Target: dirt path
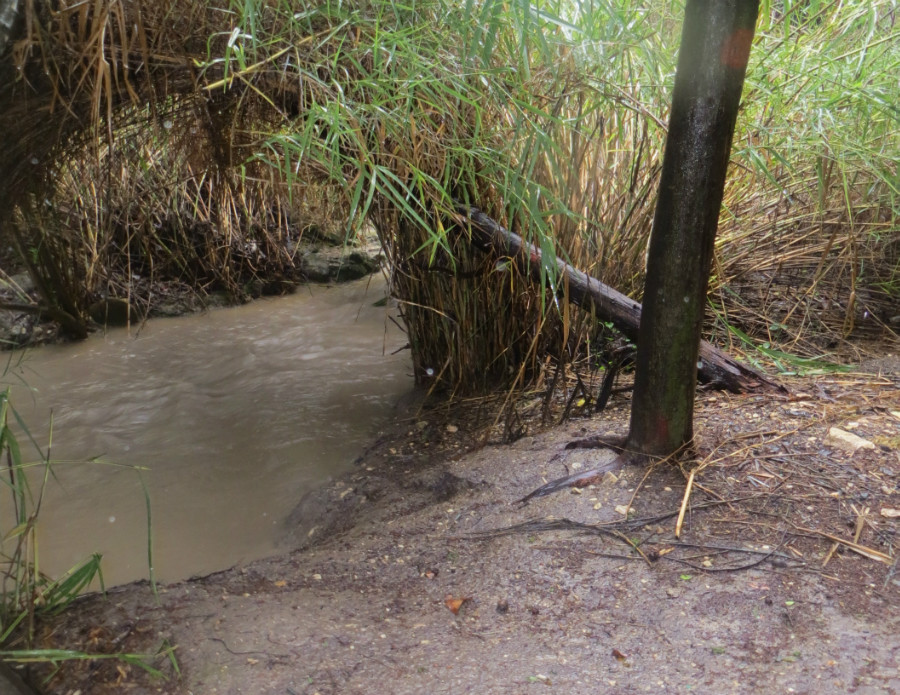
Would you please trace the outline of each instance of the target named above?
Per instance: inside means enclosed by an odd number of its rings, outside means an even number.
[[[883,515],[900,507],[900,379],[896,376],[828,376],[791,382],[792,397],[703,395],[696,420],[703,468],[696,476],[680,540],[674,537],[675,518],[685,492],[685,476],[675,468],[628,469],[592,488],[558,493],[521,505],[512,503],[547,480],[591,467],[610,455],[596,450],[565,450],[567,441],[590,434],[625,430],[627,401],[600,415],[459,456],[467,424],[453,414],[427,413],[372,449],[356,471],[300,504],[284,541],[306,548],[205,578],[162,587],[158,602],[147,585],[132,585],[80,601],[76,608],[43,627],[43,645],[92,651],[153,652],[165,645],[175,646],[180,678],[163,657],[154,662],[170,679],[151,679],[137,667],[105,662],[67,664],[45,685],[45,693],[163,693],[283,695],[469,693],[895,693],[900,691],[900,577],[897,566],[900,520]],[[824,442],[830,427],[841,427],[875,444],[852,455]],[[853,541],[865,555],[834,544],[825,534]]]

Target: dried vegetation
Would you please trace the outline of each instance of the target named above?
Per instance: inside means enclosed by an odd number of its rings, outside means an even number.
[[[375,225],[389,258],[393,294],[402,302],[417,378],[467,392],[498,381],[523,383],[541,371],[547,356],[565,363],[594,351],[605,334],[595,320],[554,301],[552,271],[538,287],[516,274],[512,265],[472,250],[454,212],[454,200],[478,206],[511,229],[625,292],[639,296],[659,171],[681,10],[675,3],[647,7],[622,0],[600,6],[543,3],[353,2],[60,2],[52,6],[27,0],[21,30],[0,63],[0,125],[8,141],[0,153],[0,232],[37,281],[41,309],[78,336],[88,329],[87,306],[101,296],[151,301],[152,282],[177,278],[201,290],[221,288],[240,298],[258,281],[276,293],[299,277],[293,248],[305,229],[327,216],[340,220],[350,238],[368,221]],[[897,21],[890,1],[842,3],[765,3],[747,80],[716,254],[710,330],[733,348],[759,345],[784,369],[842,347],[845,339],[895,337],[899,291]]]

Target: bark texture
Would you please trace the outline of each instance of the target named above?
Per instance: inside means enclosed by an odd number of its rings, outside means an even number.
[[[668,456],[693,441],[693,407],[701,332],[712,256],[733,134],[758,10],[758,0],[687,0],[659,193],[649,250],[643,312],[639,337],[628,449],[653,456]]]

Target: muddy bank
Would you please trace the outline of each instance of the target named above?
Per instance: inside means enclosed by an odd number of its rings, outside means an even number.
[[[310,225],[294,243],[292,250],[293,267],[290,273],[267,277],[255,277],[236,292],[206,286],[202,288],[176,279],[147,278],[139,276],[110,278],[109,286],[120,288],[116,294],[98,294],[88,308],[91,330],[130,325],[138,328],[146,318],[174,317],[240,304],[262,297],[290,294],[305,283],[342,283],[359,279],[380,270],[384,259],[380,243],[373,230],[368,229],[357,239],[348,240],[331,225],[324,227]],[[0,259],[0,350],[39,346],[69,340],[59,325],[41,311],[42,298],[30,274],[24,271],[19,260],[8,255]]]
[[[900,575],[896,571],[899,521],[888,511],[900,507],[900,387],[895,376],[843,376],[793,381],[791,397],[701,395],[697,430],[703,467],[696,477],[681,538],[674,537],[675,519],[685,491],[685,477],[677,468],[628,469],[589,489],[552,495],[523,506],[513,502],[545,481],[595,465],[610,454],[591,450],[566,450],[566,443],[585,434],[621,431],[627,421],[627,400],[609,412],[501,444],[502,429],[478,430],[469,418],[446,411],[418,414],[384,436],[351,472],[299,506],[284,539],[300,550],[196,580],[160,587],[158,600],[144,583],[81,599],[71,611],[40,626],[39,641],[44,647],[143,653],[173,647],[179,671],[163,656],[153,662],[169,679],[152,679],[137,667],[100,661],[65,663],[43,687],[45,693],[345,693],[708,692],[887,693],[900,691]],[[827,439],[833,426],[855,433],[872,444],[851,454]],[[483,434],[487,445],[456,455]],[[31,677],[46,678],[52,671],[38,667]]]

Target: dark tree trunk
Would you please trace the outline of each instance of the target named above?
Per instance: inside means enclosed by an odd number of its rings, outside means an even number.
[[[750,47],[758,13],[758,0],[687,0],[659,193],[651,237],[638,348],[630,430],[626,448],[644,455],[668,456],[691,442],[693,435],[693,402],[697,376],[698,353],[712,257],[729,156]]]

